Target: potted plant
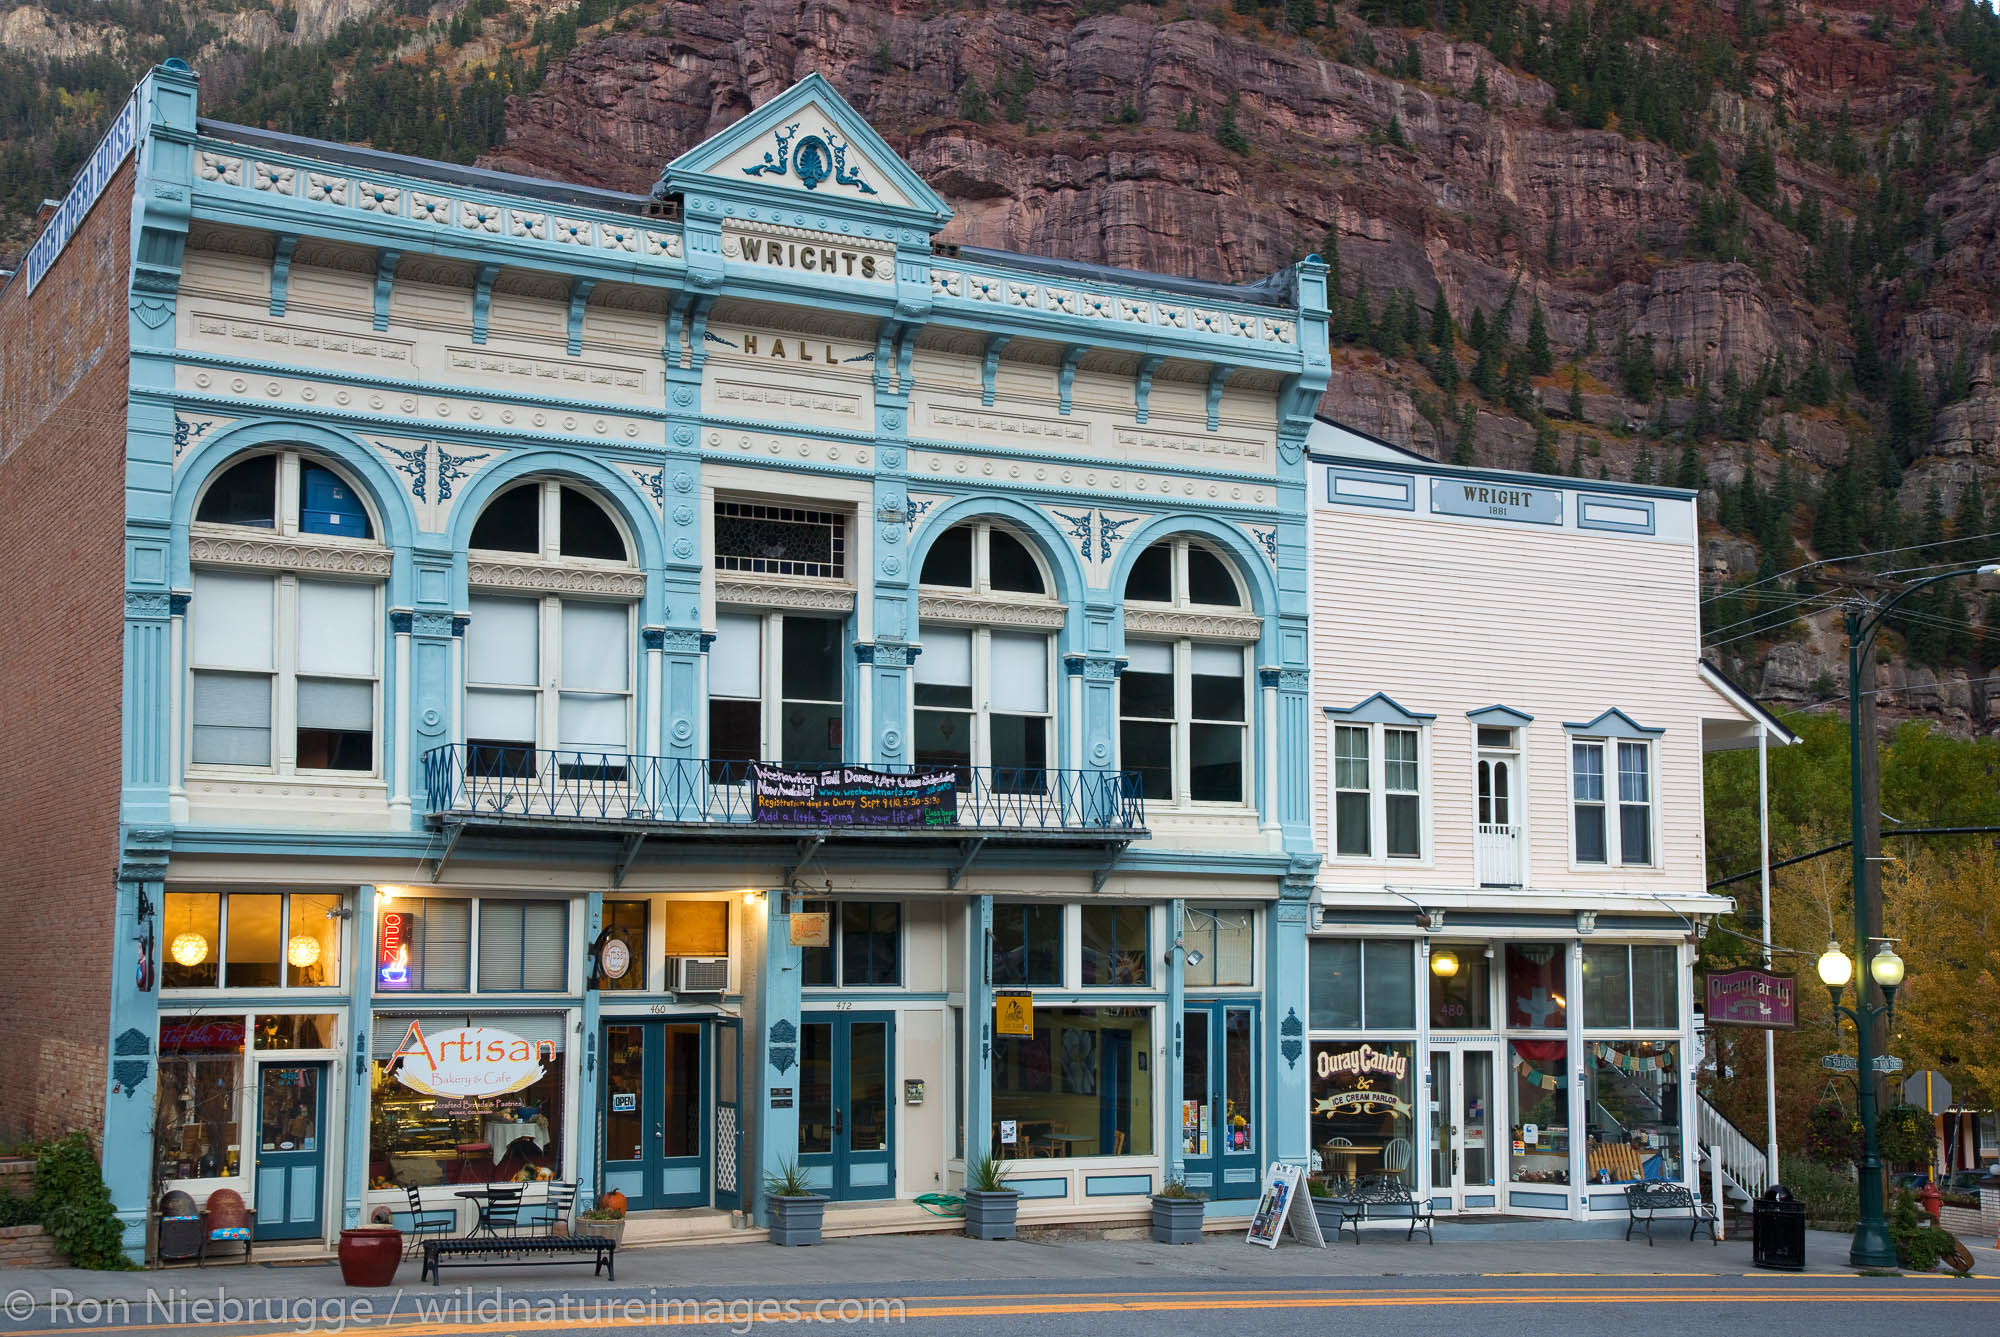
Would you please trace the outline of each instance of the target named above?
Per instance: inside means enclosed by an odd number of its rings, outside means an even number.
[[[769,1237],[771,1243],[786,1246],[806,1246],[821,1242],[826,1197],[814,1191],[807,1173],[796,1160],[782,1160],[777,1170],[765,1176],[766,1199],[770,1222]]]
[[[385,1287],[392,1284],[403,1253],[402,1232],[394,1226],[372,1225],[342,1229],[339,1234],[337,1256],[343,1282],[351,1287]]]
[[[1015,1239],[1020,1193],[1006,1184],[1010,1166],[996,1158],[990,1152],[975,1160],[968,1168],[965,1196],[965,1233],[972,1238],[994,1240]]]
[[[1343,1221],[1343,1208],[1341,1203],[1334,1195],[1331,1188],[1321,1179],[1308,1178],[1306,1184],[1312,1207],[1323,1238],[1332,1242],[1339,1238]]]
[[[623,1192],[613,1191],[599,1195],[592,1209],[579,1213],[576,1234],[580,1237],[606,1238],[622,1244],[627,1205]]]
[[[1154,1242],[1169,1244],[1197,1244],[1201,1242],[1205,1208],[1205,1201],[1202,1195],[1190,1189],[1182,1178],[1170,1176],[1151,1197],[1151,1229]]]

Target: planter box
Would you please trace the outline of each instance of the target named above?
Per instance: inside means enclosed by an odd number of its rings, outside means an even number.
[[[1015,1239],[1020,1194],[1017,1190],[986,1191],[967,1189],[965,1193],[965,1235],[977,1239],[998,1240]]]
[[[571,1234],[578,1237],[606,1238],[622,1244],[627,1219],[621,1218],[602,1220],[578,1219]],[[557,1222],[559,1227],[564,1223]]]
[[[767,1194],[766,1202],[770,1220],[769,1239],[772,1244],[787,1246],[807,1246],[821,1243],[824,1212],[828,1197],[814,1194],[798,1197],[783,1197]]]
[[[1314,1197],[1310,1199],[1315,1217],[1323,1237],[1330,1245],[1338,1242],[1342,1226],[1343,1212],[1340,1200],[1328,1197]]]
[[[1154,1196],[1151,1200],[1151,1228],[1153,1241],[1166,1244],[1197,1244],[1201,1243],[1206,1201],[1199,1198],[1169,1198]]]

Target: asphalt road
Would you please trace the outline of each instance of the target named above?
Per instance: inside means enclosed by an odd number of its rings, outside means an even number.
[[[381,1334],[385,1337],[590,1337],[669,1329],[707,1333],[827,1330],[908,1332],[926,1337],[987,1337],[1004,1334],[1158,1337],[1164,1332],[1314,1337],[1366,1328],[1393,1330],[1397,1337],[1545,1337],[1552,1332],[1606,1332],[1628,1337],[1749,1332],[1765,1337],[1918,1333],[1931,1337],[2000,1332],[2000,1281],[1921,1277],[1633,1275],[1454,1277],[1264,1277],[1198,1283],[1182,1277],[1075,1284],[943,1287],[817,1286],[701,1293],[685,1288],[615,1286],[542,1289],[466,1285],[376,1292],[362,1313],[354,1296],[263,1295],[254,1309],[230,1311],[209,1278],[176,1278],[186,1291],[167,1290],[154,1302],[94,1307],[86,1302],[41,1304],[28,1319],[0,1328],[0,1337],[46,1337],[50,1332],[185,1333],[208,1337],[301,1337],[305,1334]]]

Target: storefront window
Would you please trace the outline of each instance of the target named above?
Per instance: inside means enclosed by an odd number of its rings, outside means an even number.
[[[1490,987],[1493,962],[1479,945],[1434,944],[1431,957],[1429,993],[1430,1024],[1433,1029],[1452,1030],[1485,1030],[1491,1027]],[[1453,963],[1448,973],[1438,968],[1446,961]]]
[[[1313,1046],[1311,1139],[1319,1155],[1324,1179],[1337,1186],[1387,1178],[1415,1187],[1415,1077],[1414,1044],[1406,1041],[1375,1043],[1345,1040],[1316,1042]]]
[[[378,922],[375,986],[384,992],[466,991],[470,984],[470,900],[425,897],[398,901],[380,911]]]
[[[1510,1061],[1513,1073],[1510,1177],[1520,1183],[1569,1184],[1569,1138],[1568,1059],[1567,1040],[1516,1040],[1510,1043]]]
[[[1370,1029],[1414,1029],[1415,1023],[1412,943],[1400,940],[1313,939],[1309,948],[1310,1024],[1315,1029],[1339,1030]]]
[[[1086,986],[1146,986],[1150,981],[1149,910],[1141,906],[1084,906],[1081,911],[1082,983]]]
[[[162,989],[241,988],[265,990],[327,987],[341,984],[341,896],[337,893],[315,894],[174,892],[164,894]]]
[[[993,1152],[1002,1158],[1149,1155],[1154,1151],[1152,1072],[1151,1007],[1034,1008],[1034,1034],[1030,1037],[995,1037],[991,1095]]]
[[[332,1049],[335,1043],[336,1017],[332,1014],[258,1014],[255,1019],[255,1047],[260,1050]]]
[[[1058,905],[1002,904],[993,906],[991,982],[999,986],[1037,985],[1062,986],[1064,906]]]
[[[1678,987],[1679,965],[1677,949],[1671,946],[1590,944],[1583,949],[1583,1024],[1588,1028],[1679,1029]]]
[[[225,1018],[163,1017],[159,1045],[159,1127],[155,1149],[167,1179],[207,1179],[233,1177],[239,1173],[241,1146],[239,1118],[242,1105],[244,1019],[239,1016]]]
[[[1565,974],[1565,947],[1555,943],[1521,943],[1506,946],[1506,968],[1507,1024],[1510,1029],[1561,1030],[1566,1029],[1567,989]]]
[[[1187,988],[1248,987],[1254,984],[1254,910],[1247,908],[1207,908],[1192,906],[1187,909],[1184,936],[1187,947],[1201,951],[1203,958],[1199,964],[1190,963],[1185,968],[1184,983]]]
[[[561,1014],[454,1014],[376,1018],[373,1049],[369,1181],[373,1189],[564,1178],[563,1156],[567,1026]]]
[[[643,990],[647,987],[650,958],[648,954],[648,934],[649,904],[642,900],[607,900],[602,906],[602,928],[608,940],[616,938],[628,949],[628,965],[624,974],[615,979],[599,974],[597,986],[602,991]]]
[[[1586,1046],[1591,1060],[1586,1069],[1587,1171],[1591,1183],[1616,1183],[1640,1180],[1680,1180],[1682,1139],[1679,1046],[1674,1041],[1592,1040]]]

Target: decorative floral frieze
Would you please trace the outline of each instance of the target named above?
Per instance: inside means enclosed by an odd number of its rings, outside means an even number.
[[[931,289],[933,294],[957,297],[961,295],[962,285],[962,276],[955,272],[933,268],[930,272]]]
[[[1006,286],[1006,300],[1009,305],[1035,307],[1040,306],[1040,290],[1036,285],[1008,282]]]
[[[349,192],[349,182],[345,177],[308,171],[306,178],[306,197],[310,202],[321,203],[346,204]]]
[[[497,236],[501,230],[504,210],[496,204],[468,200],[461,205],[459,221],[462,228]]]
[[[1157,308],[1159,323],[1170,328],[1184,329],[1188,327],[1189,312],[1185,307],[1161,304]]]
[[[619,251],[631,253],[636,251],[638,234],[637,229],[622,225],[612,225],[607,224],[599,227],[599,244],[602,249]]]
[[[1263,337],[1267,340],[1288,345],[1294,343],[1296,336],[1296,322],[1289,320],[1276,320],[1264,318],[1261,325]]]
[[[548,227],[549,234],[556,243],[583,246],[590,246],[592,238],[591,226],[588,221],[550,216]]]
[[[644,235],[645,254],[651,257],[681,258],[682,254],[682,239],[679,233],[666,233],[648,230]]]
[[[1251,316],[1235,313],[1225,313],[1225,327],[1229,335],[1239,337],[1256,337],[1256,319]]]
[[[199,527],[190,534],[189,561],[266,568],[387,577],[391,567],[391,554],[384,549],[328,543],[273,535],[254,537],[203,532]]]
[[[1079,314],[1078,293],[1060,289],[1047,289],[1046,294],[1047,308],[1062,314],[1075,315]]]
[[[1139,323],[1151,323],[1152,306],[1149,302],[1120,298],[1118,302],[1118,318],[1125,321]]]
[[[448,224],[453,220],[453,198],[412,191],[410,213],[413,218],[438,224]]]
[[[919,615],[922,620],[971,625],[992,625],[1044,629],[1060,629],[1066,621],[1066,610],[1061,604],[1034,604],[982,597],[923,594],[919,601]]]
[[[243,158],[222,155],[208,151],[201,151],[196,154],[196,168],[198,177],[202,180],[232,186],[240,186],[242,179]]]
[[[516,210],[510,214],[511,232],[513,236],[541,240],[547,237],[547,216],[543,214]]]
[[[390,217],[399,216],[401,211],[402,188],[392,185],[362,181],[354,183],[354,204],[364,211]]]
[[[1222,332],[1222,321],[1220,313],[1198,309],[1191,309],[1190,315],[1194,323],[1194,328],[1202,332],[1218,334]]]
[[[800,578],[787,577],[784,582],[766,582],[735,574],[727,578],[718,576],[715,583],[715,598],[718,605],[727,605],[815,611],[852,612],[855,597],[851,588],[837,585],[813,585],[801,583]]]
[[[966,275],[966,281],[969,297],[973,300],[1000,302],[1005,298],[1005,285],[999,280],[979,275]]]
[[[296,170],[290,166],[260,162],[253,164],[252,185],[256,190],[289,195],[294,194],[297,176]]]
[[[1190,610],[1138,608],[1127,606],[1124,619],[1126,633],[1175,637],[1252,642],[1261,636],[1262,620],[1254,615]]]
[[[644,594],[645,578],[643,572],[581,568],[557,564],[526,561],[475,560],[468,564],[468,583],[475,586],[510,589],[538,589],[569,593],[626,596],[638,596]]]

